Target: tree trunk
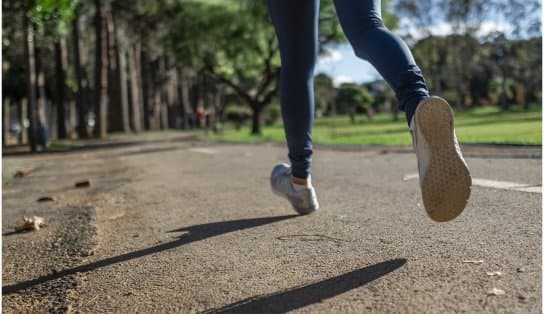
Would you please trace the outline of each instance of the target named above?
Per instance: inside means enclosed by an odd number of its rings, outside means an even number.
[[[131,102],[130,106],[131,120],[130,122],[132,130],[135,132],[142,132],[141,115],[142,101],[141,94],[139,68],[139,58],[136,57],[140,54],[140,49],[138,44],[134,44],[134,45],[128,52],[130,72],[130,88]]]
[[[154,130],[160,129],[160,110],[161,106],[160,91],[160,77],[159,79],[160,71],[160,58],[154,62],[148,62],[149,79],[148,84],[150,101],[148,111],[149,129]]]
[[[7,146],[7,142],[8,138],[10,121],[10,100],[11,99],[7,98],[6,93],[2,93],[2,106],[3,104],[2,116],[3,120],[2,121],[2,143],[3,147]],[[8,67],[7,67],[3,65],[8,63],[5,59],[2,63],[2,73],[3,77],[6,77],[6,74]]]
[[[78,118],[78,124],[77,131],[79,138],[88,138],[87,121],[86,117],[88,109],[88,81],[85,69],[87,59],[85,53],[84,42],[81,38],[80,33],[80,28],[82,22],[80,16],[81,7],[79,5],[75,11],[75,16],[72,25],[72,34],[74,53],[74,73],[77,84],[76,103]]]
[[[251,105],[252,111],[253,111],[252,116],[252,127],[251,134],[254,135],[260,135],[262,134],[261,129],[261,116],[264,106],[265,105],[260,103],[256,103]]]
[[[153,94],[151,91],[152,80],[151,79],[151,70],[149,66],[150,61],[147,52],[145,48],[142,48],[139,55],[141,67],[141,78],[142,94],[143,116],[144,128],[148,131],[151,127],[152,122],[150,117],[151,105],[153,102]]]
[[[509,106],[508,107],[506,80],[506,71],[502,66],[501,69],[501,74],[502,78],[501,87],[501,91],[499,99],[500,99],[500,106],[502,110],[507,110]]]
[[[161,65],[159,70],[160,84],[159,91],[160,89],[160,103],[161,101],[160,110],[160,129],[168,129],[168,109],[169,105],[168,96],[168,90],[169,78],[168,74],[169,68],[167,56],[163,55],[160,59],[161,61]]]
[[[27,75],[28,118],[29,122],[28,141],[31,147],[32,152],[37,152],[37,128],[36,105],[36,74],[35,67],[34,42],[33,25],[26,15],[23,17],[24,21],[24,27],[23,27],[25,42],[25,55]]]
[[[353,105],[348,109],[348,110],[350,121],[351,124],[355,124],[356,120],[355,122],[355,109]]]
[[[2,137],[2,141],[3,147],[6,147],[8,143],[7,143],[9,131],[10,119],[10,101],[8,98],[4,98],[3,103],[3,107],[2,116],[3,120]]]
[[[169,68],[167,72],[166,95],[167,109],[168,128],[176,129],[180,128],[179,113],[178,107],[180,102],[180,98],[178,98],[177,89],[178,83],[178,79],[177,68],[169,62]]]
[[[76,130],[75,126],[77,125],[77,113],[75,101],[73,99],[68,102],[67,115],[67,124],[68,132],[67,137],[71,139],[76,138]]]
[[[177,68],[178,76],[178,96],[180,103],[179,108],[181,123],[181,128],[186,130],[187,126],[187,108],[189,107],[188,82],[186,71],[182,68]]]
[[[107,132],[123,131],[123,121],[121,104],[119,59],[117,55],[116,42],[116,37],[115,33],[116,31],[113,19],[112,12],[110,11],[105,13],[107,41],[107,53],[108,75],[108,107],[107,116],[108,124]]]
[[[95,17],[95,27],[96,43],[95,48],[95,91],[96,95],[95,100],[95,111],[96,109],[94,135],[99,138],[104,138],[107,134],[107,125],[106,114],[108,98],[108,73],[107,50],[107,28],[105,15],[106,15],[105,3],[101,0],[95,0],[95,6],[96,10]]]
[[[124,132],[128,131],[127,107],[126,96],[126,81],[123,80],[122,73],[125,69],[121,64],[121,60],[122,56],[120,56],[117,38],[117,31],[114,19],[111,12],[107,12],[106,15],[107,24],[108,60],[108,93],[109,97],[108,106],[108,132],[113,132],[120,131]]]
[[[65,83],[67,64],[66,40],[62,38],[55,43],[56,75],[57,108],[57,133],[59,139],[63,139],[67,137],[66,116],[65,91],[66,93]]]
[[[211,118],[211,127],[213,132],[216,133],[219,131],[220,123],[222,115],[223,109],[223,105],[222,98],[223,100],[222,90],[220,86],[218,86],[213,96],[213,107],[214,109]]]
[[[120,52],[117,48],[117,53],[119,60],[119,71],[120,89],[121,99],[122,119],[123,119],[122,123],[124,132],[130,132],[129,117],[128,91],[127,82],[127,75],[126,68],[127,70],[126,58],[126,54],[124,51]]]
[[[37,101],[36,111],[37,125],[37,144],[45,147],[47,144],[49,127],[48,123],[47,114],[48,112],[47,103],[45,81],[45,76],[43,62],[41,55],[42,49],[35,46],[35,51],[34,53],[36,69],[36,85],[38,94]]]
[[[28,116],[29,116],[28,111],[28,103],[26,98],[21,100],[20,105],[19,117],[19,121],[21,128],[21,132],[19,136],[19,142],[20,144],[24,144],[28,143],[28,133],[26,125],[26,121]]]

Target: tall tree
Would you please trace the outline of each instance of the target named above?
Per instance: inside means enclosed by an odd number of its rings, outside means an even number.
[[[67,54],[66,39],[69,33],[69,24],[73,17],[75,7],[79,1],[63,0],[35,0],[33,9],[31,13],[34,21],[35,21],[40,38],[36,46],[37,84],[38,82],[39,100],[38,105],[39,109],[38,120],[40,127],[41,142],[45,142],[48,135],[47,118],[49,114],[46,105],[50,103],[56,105],[57,136],[64,139],[67,135],[67,109],[66,98],[67,88],[66,84],[67,72]],[[56,96],[53,102],[48,101],[45,90],[47,83],[45,78],[47,74],[46,71],[53,71],[46,60],[49,56],[50,50],[54,51],[55,74]],[[49,46],[53,42],[53,47]]]
[[[128,52],[128,56],[130,72],[130,93],[131,97],[130,106],[130,124],[131,128],[134,132],[138,132],[142,131],[142,100],[141,79],[140,56],[140,46],[138,42],[133,44],[131,48],[129,48]]]
[[[125,29],[125,34],[131,43],[132,48],[137,48],[138,52],[134,51],[134,60],[129,60],[129,64],[134,61],[135,71],[139,76],[137,80],[131,79],[131,84],[139,84],[136,86],[132,86],[131,89],[138,89],[140,94],[137,99],[140,106],[138,116],[141,121],[137,123],[142,125],[144,129],[149,129],[153,118],[152,109],[152,105],[154,97],[154,87],[151,78],[151,71],[157,70],[151,65],[164,54],[163,47],[161,40],[171,29],[161,28],[161,25],[167,24],[169,20],[169,13],[168,9],[171,3],[177,3],[178,0],[167,1],[163,0],[152,1],[138,0],[129,2],[122,0],[112,0],[112,6],[117,14],[116,16]]]
[[[108,47],[107,50],[108,74],[108,110],[107,114],[108,126],[108,132],[122,131],[126,132],[129,131],[128,116],[128,106],[126,80],[126,67],[124,55],[120,50],[118,39],[118,30],[112,10],[106,12],[107,38]]]
[[[25,43],[25,54],[27,77],[27,87],[28,109],[29,130],[28,134],[29,138],[29,143],[33,152],[37,151],[38,144],[37,135],[37,130],[36,97],[36,73],[34,51],[34,28],[26,10],[23,10],[23,24]]]
[[[337,105],[340,112],[349,114],[351,124],[355,123],[355,116],[357,112],[362,112],[370,108],[373,101],[372,97],[367,90],[367,89],[356,84],[350,83],[344,83],[339,87],[337,95],[335,101]]]
[[[263,1],[227,1],[219,3],[211,3],[200,1],[186,2],[179,8],[170,28],[178,31],[167,34],[167,45],[176,55],[177,59],[182,65],[204,71],[217,83],[224,85],[236,93],[253,110],[251,134],[261,134],[261,115],[265,107],[270,104],[277,94],[280,66],[278,47],[273,28],[268,18],[268,13]],[[321,31],[320,40],[322,44],[343,40],[337,20],[329,19],[333,4],[325,4],[323,17],[324,23],[329,26]]]
[[[420,49],[424,57],[416,58],[418,64],[425,69],[427,84],[432,93],[441,94],[442,88],[440,77],[440,47],[437,40],[432,37],[438,35],[433,33],[440,16],[438,4],[438,0],[399,0],[395,5],[395,11],[401,16],[409,21],[409,24],[420,38],[415,38],[418,40],[426,40],[426,45],[421,45]]]
[[[27,80],[28,113],[30,122],[29,141],[32,151],[36,151],[39,143],[38,138],[39,133],[42,135],[42,143],[45,132],[39,132],[40,122],[43,128],[45,125],[44,99],[45,95],[44,89],[45,79],[43,76],[44,61],[35,59],[41,57],[37,54],[45,49],[36,45],[36,34],[37,32],[43,46],[50,42],[54,42],[60,37],[66,34],[62,32],[66,24],[71,18],[72,5],[78,1],[62,0],[25,0],[18,3],[19,7],[13,7],[14,11],[18,11],[22,16],[23,31],[25,44],[24,45]],[[37,102],[36,93],[38,82],[40,85],[41,105]],[[43,110],[38,116],[38,105]],[[49,32],[44,32],[46,28]]]
[[[324,73],[320,73],[314,77],[315,93],[315,98],[316,112],[323,111],[327,110],[333,117],[336,113],[335,103],[334,98],[336,97],[337,91],[333,84],[332,79]]]
[[[87,126],[87,114],[90,106],[89,105],[89,82],[86,69],[87,63],[87,58],[84,40],[82,39],[81,32],[82,24],[81,16],[82,6],[78,5],[75,9],[74,13],[75,15],[72,24],[72,46],[74,50],[74,73],[77,86],[76,99],[76,104],[78,120],[78,124],[77,131],[79,138],[85,138],[89,137]]]
[[[56,75],[57,79],[56,81],[57,103],[57,130],[58,138],[62,139],[67,137],[66,114],[66,85],[65,87],[67,64],[67,52],[66,41],[64,38],[60,38],[55,44],[55,51]]]
[[[107,50],[107,24],[106,19],[107,11],[109,8],[109,0],[95,0],[95,34],[96,38],[95,43],[95,110],[96,112],[95,117],[96,125],[95,123],[94,135],[97,137],[102,138],[107,135],[107,121],[106,117],[108,101],[108,73]]]

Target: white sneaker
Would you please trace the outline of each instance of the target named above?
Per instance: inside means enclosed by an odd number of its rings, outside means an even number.
[[[414,147],[418,161],[420,184],[424,206],[429,216],[435,221],[442,222],[451,220],[458,216],[466,206],[471,190],[471,178],[468,167],[462,155],[455,133],[453,112],[447,102],[442,98],[434,96],[422,101],[418,106],[410,124],[410,131],[412,135]]]
[[[319,207],[314,187],[312,186],[299,186],[295,187],[292,182],[292,171],[290,166],[286,164],[279,164],[273,168],[270,181],[273,192],[278,195],[287,199],[298,213],[303,214],[308,214],[316,211]]]

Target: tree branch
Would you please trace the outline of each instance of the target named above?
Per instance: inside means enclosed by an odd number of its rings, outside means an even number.
[[[270,83],[274,81],[279,75],[279,69],[272,69],[272,60],[276,54],[277,48],[273,46],[274,37],[270,37],[268,40],[268,46],[269,50],[267,55],[264,61],[265,67],[264,71],[265,75],[263,82],[257,90],[257,95],[260,95],[269,87]]]
[[[271,102],[272,99],[276,94],[279,88],[279,87],[277,83],[276,84],[264,97],[260,103],[264,105],[265,105]]]
[[[211,65],[205,65],[204,70],[209,74],[212,79],[218,82],[226,85],[232,88],[239,96],[243,98],[250,104],[254,103],[254,99],[242,88],[231,80],[223,76],[216,73]]]

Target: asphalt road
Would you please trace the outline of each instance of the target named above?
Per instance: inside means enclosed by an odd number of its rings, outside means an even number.
[[[482,179],[483,184],[474,187],[469,205],[460,217],[450,223],[435,223],[427,217],[421,203],[418,181],[410,176],[417,172],[416,160],[410,149],[386,150],[380,148],[339,150],[328,147],[316,148],[313,180],[322,208],[310,216],[296,216],[286,201],[270,193],[269,173],[274,164],[286,160],[285,148],[275,145],[227,145],[172,139],[167,141],[97,148],[60,154],[8,157],[3,159],[3,306],[6,313],[43,311],[96,313],[101,312],[202,312],[215,313],[260,312],[406,312],[410,313],[481,312],[541,313],[541,192],[541,164],[540,149],[467,147],[468,162],[474,178]],[[13,232],[23,215],[44,216],[47,226],[38,231],[23,233]],[[26,177],[11,179],[12,173],[21,168],[33,169]],[[91,179],[89,188],[73,188],[74,181]],[[533,187],[528,191],[510,189],[508,182]],[[40,196],[53,196],[54,202],[36,202]],[[496,186],[484,182],[507,182]]]

